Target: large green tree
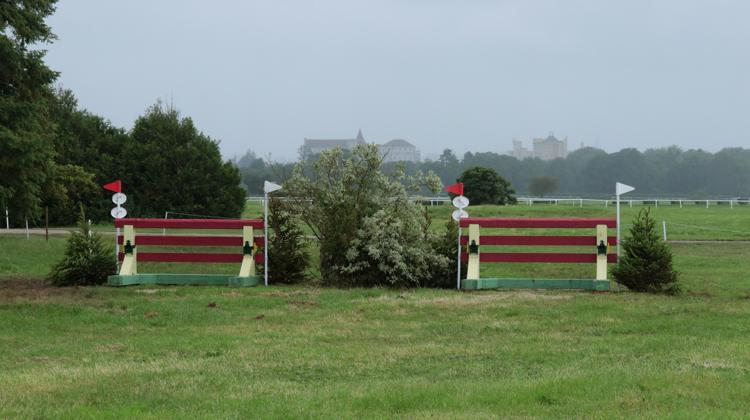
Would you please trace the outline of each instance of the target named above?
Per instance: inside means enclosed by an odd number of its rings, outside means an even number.
[[[240,172],[233,163],[222,161],[217,142],[197,130],[190,118],[182,118],[176,110],[158,103],[147,110],[146,114],[138,118],[123,151],[123,178],[124,188],[129,195],[129,214],[145,217],[163,216],[165,211],[217,216],[239,217],[244,207],[245,192],[240,185]]]
[[[458,181],[464,183],[464,195],[469,198],[473,205],[486,204],[511,204],[516,202],[515,193],[509,182],[497,174],[495,170],[488,168],[478,166],[467,169],[458,179]]]
[[[531,194],[537,196],[543,197],[544,195],[556,192],[558,188],[558,183],[557,179],[552,177],[546,176],[539,176],[532,179],[529,185],[528,189]]]
[[[252,150],[248,150],[242,157],[235,161],[240,170],[242,177],[242,182],[246,190],[249,195],[263,195],[264,180],[273,180],[276,182],[283,182],[291,177],[295,164],[293,163],[268,162],[262,158],[257,156]]]
[[[634,148],[627,148],[620,151],[590,160],[582,170],[582,183],[585,190],[598,195],[611,194],[616,182],[623,182],[637,187],[640,193],[650,194],[657,193],[654,181],[657,173],[652,163],[645,159],[644,155]]]
[[[55,125],[54,145],[56,152],[56,161],[60,164],[70,164],[84,167],[95,176],[97,182],[109,182],[113,176],[121,175],[116,172],[122,158],[122,149],[127,139],[127,133],[124,129],[114,126],[106,119],[79,108],[77,100],[72,91],[64,89],[56,89],[50,105],[50,117]]]
[[[112,203],[108,200],[102,200],[102,189],[94,180],[93,175],[80,166],[55,164],[52,169],[50,177],[43,190],[43,205],[49,209],[49,223],[53,225],[65,225],[69,226],[75,224],[82,208],[86,209],[99,207],[102,202],[106,207],[108,214]]]
[[[49,115],[55,127],[54,144],[56,153],[55,160],[58,166],[76,166],[86,173],[85,175],[79,171],[79,175],[90,178],[94,184],[100,185],[124,177],[123,149],[128,140],[128,134],[124,129],[113,126],[110,122],[101,117],[79,108],[76,98],[70,90],[56,89],[49,106]],[[78,201],[75,191],[58,182],[69,178],[53,177],[54,186],[49,190],[58,195],[62,191],[68,191],[67,202],[73,205],[74,213],[59,213],[60,209],[55,209],[54,220],[59,223],[67,220],[66,224],[74,223],[79,203],[86,207],[87,215],[94,220],[108,219],[112,204],[106,192],[99,187],[92,199]]]
[[[0,203],[9,209],[15,221],[25,217],[37,217],[41,212],[41,196],[45,183],[49,181],[54,152],[51,140],[52,127],[47,116],[47,103],[50,96],[50,85],[58,75],[43,62],[45,51],[30,47],[53,41],[55,37],[45,20],[55,9],[55,0],[5,0],[0,3]]]

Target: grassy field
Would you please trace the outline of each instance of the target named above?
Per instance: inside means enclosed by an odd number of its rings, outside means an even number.
[[[659,224],[661,234],[661,222],[666,222],[669,240],[750,240],[750,205],[735,205],[733,209],[726,205],[712,205],[708,208],[698,205],[687,205],[681,208],[677,205],[660,204],[658,208],[651,206],[652,213]],[[582,208],[568,203],[556,205],[536,204],[532,206],[523,205],[505,206],[471,206],[467,209],[471,217],[615,217],[615,206],[585,204]],[[454,208],[450,205],[445,204],[426,207],[433,220],[433,229],[437,230],[442,228],[444,221],[448,219]],[[248,202],[242,215],[245,218],[263,218],[263,209],[260,202]],[[624,204],[622,208],[623,230],[625,232],[631,220],[643,206],[635,203],[632,208]],[[108,233],[114,232],[111,222],[94,226],[97,231]]]
[[[668,240],[750,240],[750,206],[712,206],[708,208],[697,206],[687,206],[680,208],[676,205],[661,205],[657,208],[651,207],[651,213],[658,223],[661,235],[662,221],[666,222]],[[567,205],[536,205],[530,206],[521,205],[507,206],[470,206],[466,211],[473,217],[617,217],[614,205],[609,207],[588,205],[582,207]],[[634,205],[633,207],[621,206],[621,213],[623,234],[626,234],[632,220],[643,206]],[[439,221],[447,220],[454,208],[447,205],[427,207],[437,226]]]
[[[462,292],[436,290],[324,289],[308,286],[236,289],[212,287],[49,288],[41,279],[63,252],[64,238],[0,237],[0,417],[100,418],[105,417],[360,417],[391,418],[564,417],[741,418],[750,411],[750,244],[741,242],[671,244],[686,292],[670,297],[625,293],[595,293],[564,291]],[[748,228],[746,208],[707,209],[664,209],[669,216],[679,215],[690,224],[737,231]],[[494,215],[601,216],[606,209],[536,206],[469,209],[471,215]],[[743,239],[729,232],[705,230],[709,240]],[[435,221],[444,220],[447,207],[434,208]]]

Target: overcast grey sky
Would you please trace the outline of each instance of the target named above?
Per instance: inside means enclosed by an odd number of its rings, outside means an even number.
[[[192,117],[200,130],[220,141],[225,157],[250,149],[278,160],[294,159],[303,138],[352,138],[361,127],[367,140],[379,142],[397,138],[407,139],[429,156],[444,149],[503,152],[511,149],[512,137],[527,141],[553,131],[559,137],[568,136],[573,149],[581,142],[613,151],[626,147],[646,148],[673,145],[714,151],[727,146],[750,147],[750,1],[630,0],[615,1],[537,0],[267,0],[172,0],[61,0],[50,22],[59,39],[49,47],[48,63],[62,73],[60,83],[75,92],[82,106],[126,128],[158,98],[171,99],[182,114]]]

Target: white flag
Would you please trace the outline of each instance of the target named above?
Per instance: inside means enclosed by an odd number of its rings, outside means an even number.
[[[635,190],[635,188],[631,186],[617,182],[616,185],[616,195],[621,195]]]
[[[272,182],[266,181],[264,181],[264,185],[263,189],[265,193],[270,193],[281,189],[283,187],[282,186]]]

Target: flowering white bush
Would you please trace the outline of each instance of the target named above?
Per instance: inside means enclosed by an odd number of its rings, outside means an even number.
[[[349,158],[339,149],[322,153],[311,167],[303,162],[297,165],[293,176],[285,185],[291,204],[302,221],[306,223],[320,242],[320,269],[324,283],[339,286],[370,286],[385,285],[399,287],[414,287],[425,283],[434,273],[445,269],[449,260],[435,251],[436,238],[428,232],[429,220],[422,205],[409,200],[408,193],[428,189],[434,193],[442,187],[439,178],[432,173],[407,176],[400,170],[392,174],[386,174],[381,171],[382,158],[376,145],[361,145],[356,147]]]

